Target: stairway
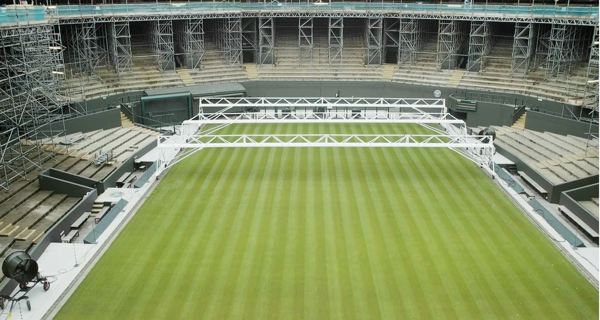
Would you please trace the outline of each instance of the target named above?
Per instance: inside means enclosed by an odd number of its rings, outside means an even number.
[[[525,129],[525,125],[527,112],[525,112],[513,123],[512,128],[513,128],[521,130]]]
[[[384,80],[393,80],[394,75],[396,70],[396,65],[394,64],[385,64],[384,63],[383,68],[382,76]]]
[[[177,69],[176,71],[184,85],[189,86],[193,85],[195,84],[194,80],[190,74],[187,69]]]
[[[258,73],[257,69],[256,64],[252,63],[247,63],[249,64],[244,64],[244,68],[246,72],[247,76],[250,80],[257,80],[258,78]]]
[[[449,86],[455,88],[459,86],[462,79],[464,75],[465,71],[463,70],[453,70],[448,82]]]
[[[121,126],[125,128],[132,127],[134,126],[134,124],[121,110],[120,114],[121,120]]]

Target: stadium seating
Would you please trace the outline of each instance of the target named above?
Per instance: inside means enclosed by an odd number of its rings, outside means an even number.
[[[519,130],[508,127],[495,127],[497,134],[496,144],[521,159],[535,169],[549,181],[555,185],[584,178],[598,174],[598,139],[588,141],[582,138],[571,136],[564,136],[548,132],[538,132],[530,130]]]

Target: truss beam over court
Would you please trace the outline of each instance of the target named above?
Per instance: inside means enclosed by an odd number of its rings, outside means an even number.
[[[416,108],[422,109],[437,110],[438,113],[443,112],[447,112],[444,99],[401,98],[346,98],[324,97],[305,98],[293,97],[258,97],[254,98],[246,97],[234,97],[230,98],[199,98],[200,111],[210,107],[215,109],[210,111],[226,110],[234,107],[243,108],[308,108],[319,107],[340,108],[344,107],[349,108],[407,108],[413,110]]]

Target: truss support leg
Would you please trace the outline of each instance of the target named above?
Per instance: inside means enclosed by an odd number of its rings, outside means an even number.
[[[242,31],[241,18],[227,18],[225,21],[225,54],[226,62],[231,65],[242,65]]]
[[[472,21],[469,38],[469,43],[467,67],[467,71],[478,72],[482,70],[484,66],[484,57],[488,54],[491,47],[491,35],[489,22],[485,21]]]
[[[204,38],[204,26],[203,19],[190,19],[184,20],[183,27],[183,41],[185,61],[186,67],[195,70],[201,69],[203,56],[205,51]]]
[[[383,18],[367,18],[367,22],[365,32],[365,38],[367,50],[367,55],[366,64],[368,65],[372,64],[379,65],[383,63]]]
[[[399,46],[398,59],[399,63],[403,63],[414,64],[416,61],[416,54],[420,44],[421,40],[421,36],[419,20],[413,19],[408,19],[402,18],[399,22]]]
[[[108,36],[110,58],[112,65],[117,73],[118,74],[131,70],[132,63],[131,40],[129,22],[125,21],[126,22],[113,22],[109,23]]]
[[[173,34],[173,20],[158,20],[153,22],[153,29],[152,33],[154,54],[158,67],[160,71],[166,71],[175,69]]]
[[[313,38],[314,31],[313,26],[314,26],[312,17],[300,17],[299,20],[298,38],[299,54],[299,64],[308,63],[312,63],[314,43]]]
[[[274,40],[275,31],[274,20],[272,17],[268,17],[264,18],[262,16],[259,20],[259,47],[258,62],[262,65],[272,65],[275,63],[274,52]]]
[[[528,73],[530,66],[535,55],[535,45],[536,25],[532,23],[523,23],[517,22],[515,25],[515,29],[513,42],[512,61],[511,69],[513,74],[519,74],[524,75]]]
[[[329,17],[328,20],[328,40],[329,52],[328,56],[330,64],[342,64],[343,43],[343,39],[344,37],[343,33],[344,25],[342,17]]]

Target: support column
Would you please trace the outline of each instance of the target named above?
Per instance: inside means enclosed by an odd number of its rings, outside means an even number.
[[[419,21],[415,19],[400,18],[399,23],[399,46],[398,59],[399,63],[403,63],[414,64],[416,60],[416,55],[420,42]]]
[[[459,45],[458,41],[459,37],[458,25],[456,21],[452,20],[441,20],[440,19],[438,29],[437,57],[438,69],[454,69],[457,63],[456,54]]]
[[[204,40],[204,26],[203,19],[189,19],[184,21],[183,39],[184,47],[185,64],[187,68],[194,69],[201,69],[203,56],[205,51]]]
[[[257,64],[260,62],[258,57],[259,53],[258,43],[257,18],[251,17],[253,18],[245,18],[241,19],[242,27],[241,31],[242,39],[242,52],[251,52],[254,57],[256,57],[255,62]]]
[[[365,38],[367,50],[367,59],[366,64],[383,64],[383,41],[382,37],[383,33],[383,18],[368,18],[367,21],[365,33]]]
[[[275,63],[274,54],[274,41],[275,43],[274,34],[274,19],[271,17],[264,18],[260,17],[259,20],[259,48],[258,63],[261,65],[271,64],[271,65]]]
[[[562,24],[552,24],[550,32],[549,45],[547,59],[547,63],[546,76],[549,78],[557,77],[561,75],[565,75],[569,73],[573,62],[575,37],[575,28],[576,27]]]
[[[109,53],[112,65],[117,73],[118,74],[131,70],[132,64],[131,39],[130,35],[129,22],[125,21],[126,22],[113,22],[109,23],[108,35],[109,49]]]
[[[584,106],[590,108],[592,113],[598,112],[599,100],[599,82],[598,84],[599,76],[599,43],[600,39],[599,34],[599,27],[595,26],[591,44],[588,64],[587,71],[586,94],[585,92]]]
[[[299,63],[302,64],[306,62],[312,63],[313,57],[313,53],[314,43],[313,38],[314,30],[313,26],[314,26],[312,17],[300,17],[299,20],[298,38],[299,56]]]
[[[383,36],[384,56],[384,60],[390,54],[395,54],[397,57],[399,54],[399,37],[400,39],[399,31],[400,19],[394,18],[384,20]],[[395,61],[399,64],[399,59]]]
[[[153,29],[152,33],[153,43],[153,49],[158,67],[160,71],[173,70],[175,69],[173,36],[173,25],[172,20],[158,20],[153,22]]]
[[[236,65],[242,65],[242,37],[241,18],[227,18],[225,22],[225,56],[227,64]]]
[[[342,17],[329,17],[328,20],[328,34],[329,56],[328,54],[330,64],[342,64],[343,42],[343,30],[344,26]]]
[[[491,36],[489,22],[485,21],[472,21],[471,24],[469,39],[469,47],[468,52],[467,71],[478,72],[482,70],[484,63],[483,58],[488,54],[491,47]]]
[[[536,25],[532,23],[524,23],[516,22],[515,27],[512,55],[512,61],[511,70],[513,74],[518,74],[525,75],[529,70],[534,56],[536,28]]]

